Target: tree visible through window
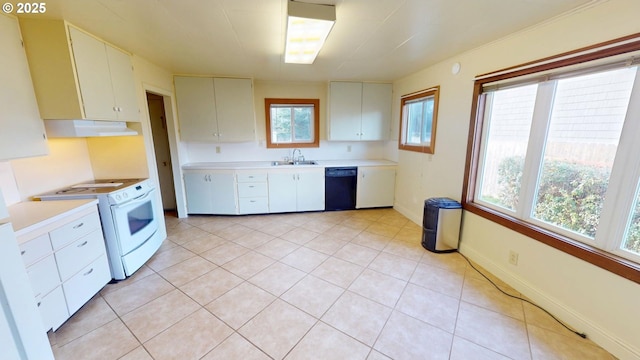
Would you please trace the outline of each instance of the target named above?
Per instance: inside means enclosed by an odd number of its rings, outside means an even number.
[[[265,98],[265,104],[266,125],[267,133],[267,147],[271,148],[276,147],[319,147],[319,99],[279,99]]]

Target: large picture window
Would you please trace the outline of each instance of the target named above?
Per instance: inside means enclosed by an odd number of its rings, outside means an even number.
[[[281,147],[285,148],[304,147],[319,147],[319,99],[281,99],[265,98],[265,104],[267,139],[267,148]]]
[[[399,145],[399,149],[433,154],[435,149],[435,140],[438,106],[439,86],[416,93],[401,97],[401,133]]]
[[[620,53],[614,57],[593,55],[593,62],[563,60],[554,65],[548,61],[541,65],[530,65],[530,70],[516,69],[511,74],[503,72],[495,76],[484,76],[476,81],[476,97],[468,157],[467,176],[463,199],[465,209],[634,280],[640,283],[640,155],[640,105],[640,71],[632,59],[628,45],[620,45]]]

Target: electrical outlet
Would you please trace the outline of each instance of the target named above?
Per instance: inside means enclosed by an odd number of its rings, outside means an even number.
[[[516,252],[512,250],[510,250],[509,253],[509,263],[516,266],[518,265],[518,260],[519,254]]]
[[[347,148],[347,152],[351,152],[352,148],[351,145],[348,145]]]
[[[219,154],[220,152],[221,154],[221,150],[220,146],[216,146],[215,148],[215,152]]]

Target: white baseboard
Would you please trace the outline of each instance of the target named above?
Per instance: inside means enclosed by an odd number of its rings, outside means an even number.
[[[639,345],[626,343],[580,314],[549,296],[534,285],[521,278],[497,264],[474,249],[461,243],[460,252],[505,282],[538,305],[544,308],[555,316],[575,329],[587,334],[588,338],[620,359],[625,360],[640,360],[640,350],[635,346]]]
[[[413,213],[410,208],[405,207],[397,203],[395,203],[393,207],[394,209],[410,220],[417,224],[421,225],[422,223],[422,213],[417,214],[413,214]]]

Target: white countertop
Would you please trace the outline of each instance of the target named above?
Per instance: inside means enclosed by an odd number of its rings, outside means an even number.
[[[187,170],[209,170],[213,169],[220,170],[259,169],[297,168],[304,167],[308,168],[311,167],[334,167],[373,166],[394,166],[398,163],[387,160],[362,160],[352,159],[350,160],[316,160],[318,165],[281,165],[273,166],[271,161],[257,161],[235,162],[206,162],[188,163],[182,166],[182,169]]]
[[[11,222],[16,235],[17,236],[27,233],[33,230],[57,221],[61,218],[97,205],[98,199],[84,199],[82,200],[39,201],[29,201],[17,203],[8,207]]]

